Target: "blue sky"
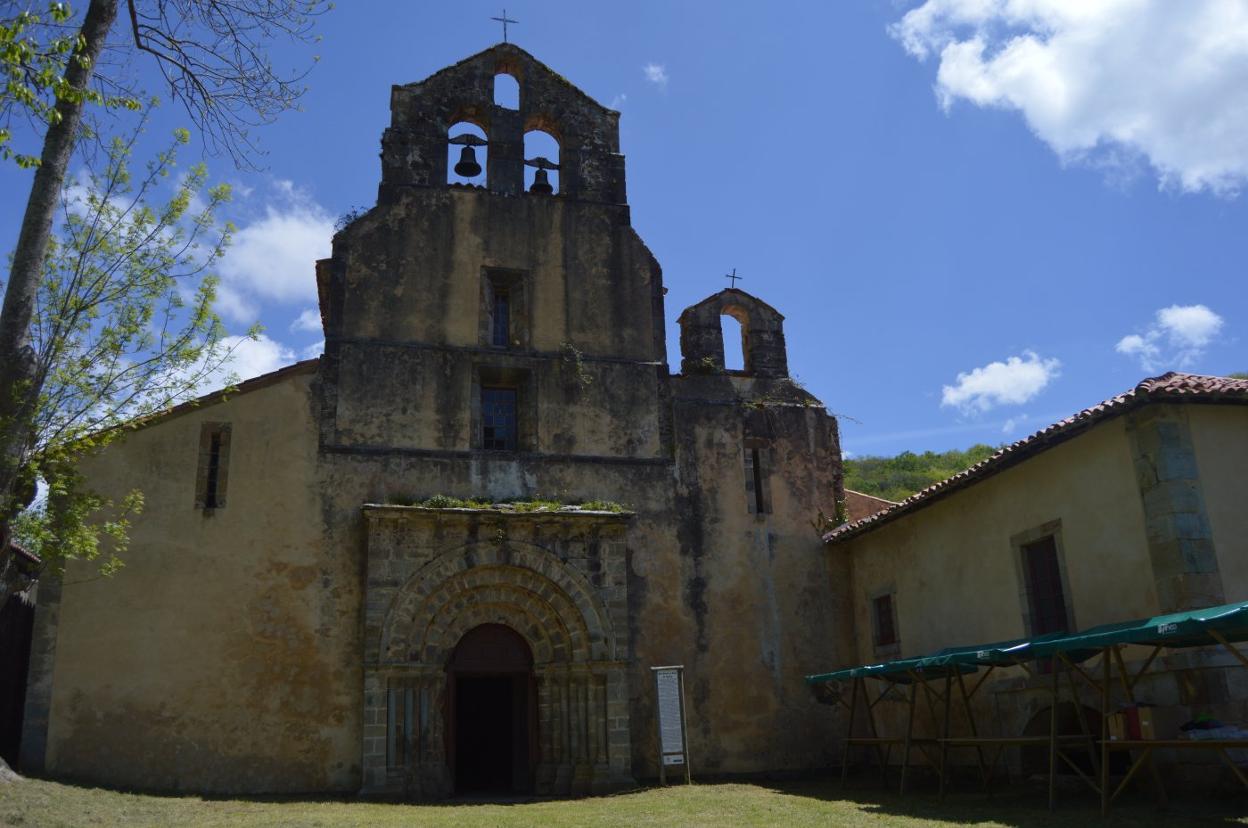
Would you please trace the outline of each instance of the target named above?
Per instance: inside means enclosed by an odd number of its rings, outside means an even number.
[[[1246,370],[1244,265],[1248,256],[1248,4],[1159,0],[1034,0],[926,0],[791,4],[511,2],[511,39],[596,98],[619,109],[633,223],[665,269],[670,363],[679,366],[675,320],[682,308],[727,285],[723,274],[736,267],[745,288],[785,313],[791,371],[841,419],[844,447],[857,455],[1012,441],[1168,368],[1211,374]],[[265,171],[241,173],[222,158],[208,159],[214,178],[235,183],[236,244],[223,264],[223,314],[233,333],[263,322],[266,339],[241,350],[236,370],[244,376],[278,367],[317,349],[313,260],[327,254],[333,221],[351,208],[374,203],[390,85],[416,81],[499,40],[496,4],[470,0],[449,4],[352,0],[325,15],[302,109],[259,131]],[[0,243],[11,249],[30,173],[0,167]],[[186,122],[180,111],[167,104],[150,131],[158,135]],[[277,64],[296,66],[311,52],[281,46]]]

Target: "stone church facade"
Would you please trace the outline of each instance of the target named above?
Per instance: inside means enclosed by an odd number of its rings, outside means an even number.
[[[84,567],[41,586],[22,748],[23,767],[55,775],[144,788],[235,791],[355,791],[429,798],[475,788],[573,794],[614,789],[658,774],[652,665],[686,665],[691,757],[697,775],[808,769],[829,763],[834,734],[801,676],[850,657],[847,563],[825,551],[811,521],[843,500],[837,426],[822,404],[789,378],[781,313],[742,290],[725,289],[681,313],[681,372],[667,365],[663,273],[631,225],[616,113],[600,105],[522,50],[502,43],[415,84],[393,87],[377,205],[336,233],[332,256],[316,268],[326,353],[145,423],[86,464],[87,479],[103,493],[143,489],[148,502],[119,575],[101,582]],[[450,184],[452,127],[466,121],[484,133],[485,185]],[[558,192],[525,187],[524,135],[539,128],[558,140]],[[745,369],[725,370],[721,317],[741,322]],[[494,84],[501,74],[519,82],[518,108],[494,104]]]

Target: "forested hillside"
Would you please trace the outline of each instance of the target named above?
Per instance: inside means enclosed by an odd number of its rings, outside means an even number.
[[[954,450],[938,453],[929,451],[919,454],[906,451],[894,457],[867,456],[844,460],[846,488],[894,501],[899,501],[934,483],[966,469],[995,453],[998,448],[983,444],[977,444],[965,450]]]

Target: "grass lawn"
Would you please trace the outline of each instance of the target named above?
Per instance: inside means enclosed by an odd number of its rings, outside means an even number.
[[[1210,800],[1175,801],[1168,815],[1157,812],[1149,801],[1137,798],[1116,809],[1109,820],[1102,820],[1091,797],[1069,797],[1056,814],[1047,813],[1042,795],[1025,791],[999,793],[990,798],[981,794],[956,794],[940,804],[933,793],[920,792],[905,798],[860,788],[842,792],[837,785],[821,782],[762,784],[716,784],[646,789],[612,796],[573,800],[536,800],[511,804],[456,802],[434,805],[415,805],[328,799],[237,799],[139,795],[36,780],[0,785],[0,825],[7,826],[356,826],[475,826],[538,825],[548,828],[559,826],[715,825],[976,826],[1088,825],[1107,826],[1248,825],[1248,798],[1221,797]]]

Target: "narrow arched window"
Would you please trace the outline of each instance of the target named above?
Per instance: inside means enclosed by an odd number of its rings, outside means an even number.
[[[488,149],[485,132],[479,127],[469,122],[463,121],[452,125],[448,133],[447,183],[485,185],[488,157]],[[468,144],[456,139],[467,138]]]
[[[560,172],[558,168],[560,161],[560,147],[558,141],[550,134],[541,130],[532,130],[524,134],[525,186],[527,192],[554,194],[560,192]]]
[[[726,310],[721,316],[721,331],[724,347],[724,367],[728,370],[743,371],[747,370],[746,355],[746,332],[742,321]]]
[[[494,79],[494,105],[513,110],[519,110],[520,89],[518,80],[513,76],[507,73],[498,73]]]

